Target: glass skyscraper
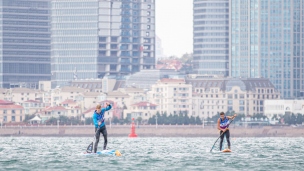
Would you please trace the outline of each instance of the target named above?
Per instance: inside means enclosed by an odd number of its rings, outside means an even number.
[[[106,75],[123,76],[138,72],[142,69],[153,69],[155,65],[155,0],[73,0],[52,0],[52,87],[67,85],[72,79],[80,79],[101,78]]]
[[[193,41],[193,50],[194,48],[193,63],[194,71],[198,74],[218,75],[223,76],[229,76],[229,0],[194,0],[194,9],[193,16],[194,14]]]
[[[77,0],[73,1],[67,0],[52,0],[51,7],[52,5],[52,51],[51,55],[52,63],[52,87],[68,85],[71,80],[78,79],[86,79],[97,78],[97,67],[98,45],[98,18],[99,10],[98,5],[98,0]]]
[[[50,5],[50,0],[33,0],[29,1],[25,0],[0,0],[1,13],[0,17],[1,21],[0,31],[1,29],[0,40],[1,44],[0,49],[0,87],[4,88],[19,87],[38,88],[38,81],[46,80],[50,80]]]
[[[230,57],[231,57],[230,71],[232,77],[248,77],[257,78],[261,77],[268,78],[280,92],[283,98],[294,98],[303,96],[304,84],[303,65],[304,59],[303,57],[304,53],[303,48],[304,39],[303,35],[304,13],[304,2],[300,0],[231,0],[231,39],[230,43],[231,49]]]

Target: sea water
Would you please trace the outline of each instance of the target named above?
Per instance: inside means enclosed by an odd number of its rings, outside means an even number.
[[[92,137],[2,137],[0,139],[0,170],[43,170],[41,171],[54,170],[78,171],[85,170],[183,170],[266,170],[304,170],[304,138],[231,138],[231,143],[232,153],[211,153],[209,152],[216,138],[138,138],[132,139],[124,137],[118,138],[108,138],[108,149],[114,149],[118,150],[122,153],[122,157],[111,156],[107,155],[93,155],[89,156],[81,155],[92,141]],[[103,145],[103,138],[100,138],[99,151]]]

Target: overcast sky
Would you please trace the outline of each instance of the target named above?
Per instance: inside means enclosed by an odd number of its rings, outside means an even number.
[[[193,21],[193,13],[192,8],[193,4],[193,0],[156,0],[156,34],[161,38],[162,42],[162,46],[164,49],[164,54],[168,56],[174,55],[178,57],[185,53],[191,53],[193,48],[192,46],[193,38],[193,31],[192,27]]]

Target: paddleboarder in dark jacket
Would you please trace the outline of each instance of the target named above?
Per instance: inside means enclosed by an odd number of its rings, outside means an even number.
[[[103,149],[106,150],[107,142],[107,132],[104,119],[105,113],[107,111],[111,109],[113,107],[108,103],[106,103],[106,107],[101,109],[101,105],[97,105],[96,108],[96,109],[92,117],[93,118],[93,122],[95,126],[96,140],[94,146],[94,153],[96,153],[100,137],[100,134],[101,132],[104,138],[104,144]]]

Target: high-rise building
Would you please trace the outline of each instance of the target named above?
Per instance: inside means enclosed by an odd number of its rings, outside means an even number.
[[[72,1],[68,0],[52,0],[51,7],[52,5],[52,52],[51,56],[52,60],[51,67],[52,65],[52,87],[68,85],[70,81],[76,79],[97,78],[98,72],[97,60],[98,54],[98,22],[99,6],[98,0],[76,0]]]
[[[0,29],[1,33],[0,40],[1,44],[0,49],[0,87],[6,88],[19,87],[38,88],[38,82],[41,81],[50,80],[51,75],[50,70],[50,0],[33,0],[29,1],[25,0],[1,0],[0,4],[1,8],[1,13],[0,17],[1,23]]]
[[[193,48],[194,52],[193,59],[193,63],[194,71],[198,74],[218,75],[225,76],[229,76],[229,10],[229,0],[194,0],[194,9],[193,13],[194,17],[193,34]]]
[[[107,75],[123,76],[138,72],[143,69],[153,69],[155,65],[155,4],[154,0],[82,0],[52,0],[52,87],[59,86],[68,84],[72,79],[80,79],[101,78]]]
[[[303,59],[304,49],[303,45],[304,39],[303,31],[304,7],[304,1],[300,0],[252,0],[248,1],[242,0],[231,0],[231,39],[230,43],[231,47],[231,62],[230,69],[232,77],[244,77],[259,78],[261,77],[268,78],[280,92],[282,97],[287,98],[294,98],[303,96],[304,82],[303,67],[304,57]]]

